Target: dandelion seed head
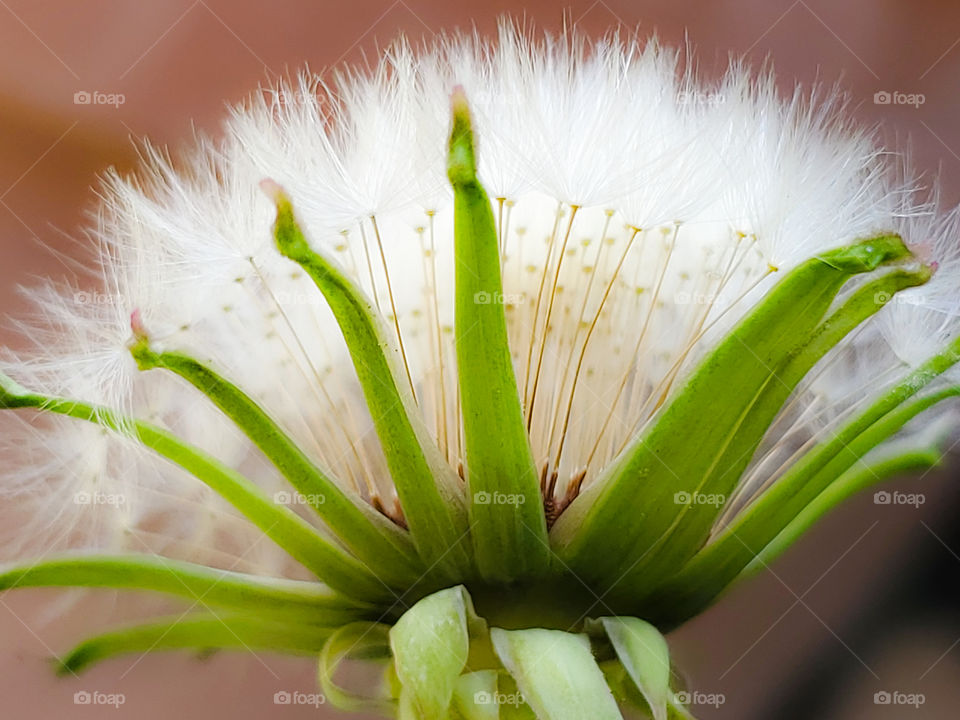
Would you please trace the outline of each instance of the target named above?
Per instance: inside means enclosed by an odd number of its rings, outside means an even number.
[[[268,489],[281,486],[248,442],[184,382],[138,371],[128,352],[134,311],[158,348],[186,351],[227,375],[269,411],[314,460],[368,500],[392,506],[396,496],[341,333],[315,285],[272,245],[273,204],[259,188],[266,177],[290,195],[309,241],[359,284],[401,345],[424,424],[453,469],[463,461],[454,350],[452,197],[446,182],[444,154],[451,88],[463,85],[475,119],[480,178],[493,199],[502,257],[504,296],[475,299],[504,304],[514,364],[536,464],[544,471],[546,499],[561,501],[573,486],[587,485],[656,414],[693,365],[785,271],[819,252],[881,232],[898,231],[938,263],[935,279],[884,310],[801,385],[742,482],[746,500],[772,479],[794,450],[829,430],[861,391],[923,355],[957,330],[957,213],[940,214],[911,177],[849,120],[843,98],[834,90],[797,90],[783,99],[770,76],[734,62],[719,83],[703,83],[679,54],[660,45],[614,34],[593,43],[576,33],[542,39],[505,22],[493,44],[472,35],[450,35],[421,48],[401,39],[370,69],[342,71],[326,81],[310,73],[261,92],[230,112],[222,141],[199,137],[182,157],[145,145],[142,171],[131,177],[108,174],[91,233],[97,251],[93,263],[108,303],[78,303],[76,289],[45,285],[30,290],[37,319],[21,325],[33,348],[3,363],[9,375],[44,392],[89,400],[182,429]],[[27,423],[8,441],[23,459],[5,469],[4,492],[31,499],[41,524],[58,528],[69,509],[40,500],[104,486],[130,495],[129,504],[103,522],[77,519],[74,525],[93,545],[135,547],[129,531],[168,538],[174,553],[231,553],[241,546],[216,529],[232,513],[183,475],[95,429],[58,429],[54,445]]]

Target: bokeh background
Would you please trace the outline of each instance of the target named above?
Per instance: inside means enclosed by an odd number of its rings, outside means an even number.
[[[786,91],[797,83],[838,82],[851,94],[854,115],[890,144],[911,145],[916,166],[941,177],[946,200],[960,199],[960,4],[946,0],[588,0],[559,6],[545,0],[466,2],[443,0],[242,0],[0,0],[0,314],[13,316],[25,310],[15,286],[39,274],[72,275],[84,244],[80,230],[93,203],[95,177],[110,165],[129,170],[137,163],[132,137],[177,147],[189,143],[194,127],[215,134],[227,103],[240,100],[256,86],[308,64],[319,72],[373,55],[400,32],[417,39],[458,27],[491,34],[501,13],[520,14],[542,29],[558,30],[572,22],[596,35],[618,26],[623,32],[656,33],[672,44],[691,43],[705,75],[717,74],[732,53],[757,65],[770,58]],[[774,566],[670,637],[672,648],[693,689],[717,702],[695,708],[703,720],[955,718],[960,704],[960,549],[958,455],[933,474],[890,482],[889,489],[923,493],[923,506],[884,506],[862,496],[829,517]],[[88,597],[66,614],[56,592],[29,591],[0,597],[0,694],[5,718],[338,718],[328,707],[275,705],[276,691],[315,693],[313,662],[248,654],[199,659],[176,654],[114,660],[77,679],[55,680],[47,660],[85,630],[104,626],[112,618],[113,598]],[[74,704],[75,692],[122,693],[126,702],[118,708]],[[917,708],[875,704],[877,692],[920,693],[925,701]],[[877,104],[876,92],[921,93],[922,105]],[[77,104],[80,92],[123,94],[117,105]]]

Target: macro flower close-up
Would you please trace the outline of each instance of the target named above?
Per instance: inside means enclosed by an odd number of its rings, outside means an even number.
[[[69,643],[51,649],[56,674],[75,679],[97,664],[164,651],[279,653],[313,661],[316,685],[275,695],[276,718],[288,704],[411,720],[702,718],[726,700],[696,690],[665,638],[764,571],[833,509],[861,491],[894,505],[913,497],[881,489],[889,478],[935,469],[958,436],[955,399],[960,393],[960,218],[935,179],[857,120],[841,85],[778,85],[772,67],[731,59],[719,77],[703,77],[689,53],[647,32],[550,30],[506,16],[491,35],[453,29],[421,41],[398,36],[368,58],[324,73],[294,69],[229,107],[219,128],[200,129],[177,151],[138,139],[136,169],[102,174],[73,278],[23,278],[24,311],[13,314],[0,365],[3,430],[0,495],[13,520],[2,525],[2,595],[56,587],[57,615],[101,592],[136,593],[138,611],[106,626],[74,622]],[[119,696],[82,690],[75,703],[122,709]],[[918,696],[893,690],[874,701],[923,711]]]

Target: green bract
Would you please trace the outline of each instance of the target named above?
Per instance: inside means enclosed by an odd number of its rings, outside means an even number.
[[[898,471],[932,466],[940,459],[936,447],[923,439],[889,444],[878,454],[870,454],[918,414],[960,392],[956,386],[932,383],[960,360],[959,338],[799,457],[780,479],[713,535],[724,504],[677,502],[678,497],[731,495],[788,398],[825,355],[901,290],[923,284],[932,276],[897,235],[883,234],[809,258],[785,275],[665,399],[655,417],[555,520],[550,529],[508,340],[504,305],[479,299],[503,296],[497,227],[491,202],[479,180],[471,119],[465,95],[454,92],[447,172],[454,196],[456,361],[465,458],[462,479],[425,430],[399,346],[385,317],[333,260],[309,244],[298,222],[292,198],[274,183],[264,183],[277,204],[274,236],[279,253],[299,265],[320,289],[342,332],[400,501],[403,517],[387,517],[314,462],[248,393],[208,366],[182,352],[157,350],[138,325],[130,347],[140,369],[178,374],[230,418],[294,488],[311,500],[315,524],[275,502],[247,477],[161,427],[80,401],[37,394],[0,375],[0,407],[57,413],[125,434],[205,483],[317,577],[317,582],[268,579],[145,555],[66,555],[0,572],[0,589],[46,586],[105,587],[158,592],[195,602],[190,614],[113,632],[84,642],[60,662],[70,673],[116,654],[158,649],[251,647],[319,656],[319,680],[329,702],[341,707],[413,720],[538,718],[544,720],[616,719],[628,708],[657,720],[690,716],[678,701],[664,632],[704,609],[732,583],[769,561],[823,514],[852,493]],[[379,686],[350,690],[340,672],[347,660],[369,662],[381,672]]]

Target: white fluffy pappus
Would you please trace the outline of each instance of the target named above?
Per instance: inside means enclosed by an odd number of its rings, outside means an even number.
[[[102,285],[95,292],[48,284],[30,291],[37,317],[18,326],[33,348],[7,357],[2,369],[27,387],[106,405],[169,427],[243,471],[271,492],[284,486],[251,445],[194,388],[159,371],[139,373],[128,353],[131,313],[138,311],[158,348],[183,351],[211,364],[261,403],[322,467],[365,498],[395,508],[394,490],[340,331],[313,282],[272,247],[273,205],[257,188],[265,177],[284,186],[314,247],[333,256],[389,319],[425,423],[453,468],[462,461],[453,325],[453,220],[444,162],[451,87],[463,84],[474,113],[480,175],[494,203],[502,254],[504,296],[477,299],[505,303],[512,353],[535,459],[544,472],[546,500],[562,503],[597,475],[664,403],[696,360],[752,306],[782,273],[816,253],[882,232],[897,231],[939,267],[933,281],[886,308],[826,357],[794,394],[740,484],[741,503],[774,480],[797,448],[808,444],[910,365],[921,361],[959,330],[957,212],[943,214],[897,161],[846,118],[843,98],[823,90],[780,98],[769,73],[756,74],[735,62],[717,84],[701,83],[670,48],[613,35],[593,43],[576,33],[538,38],[505,22],[495,42],[455,34],[420,48],[400,40],[373,69],[343,71],[328,84],[313,75],[264,91],[230,113],[222,141],[202,139],[176,160],[148,146],[139,176],[108,175],[90,236]],[[5,417],[3,488],[30,521],[5,531],[4,548],[20,557],[28,539],[44,550],[76,545],[156,551],[197,561],[277,574],[293,572],[276,552],[199,482],[124,438],[72,420]],[[121,502],[77,503],[98,493]]]

